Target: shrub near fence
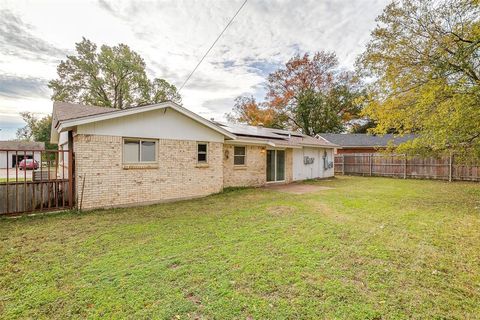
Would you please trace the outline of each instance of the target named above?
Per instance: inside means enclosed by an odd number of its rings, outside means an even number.
[[[395,154],[343,154],[335,156],[335,174],[374,176],[385,176],[405,178],[417,178],[428,179],[474,181],[480,181],[480,165],[477,163],[456,163],[454,157],[445,157],[441,158],[399,155]]]

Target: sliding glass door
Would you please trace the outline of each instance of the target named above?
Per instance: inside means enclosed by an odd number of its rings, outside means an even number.
[[[283,150],[276,150],[276,181],[281,181],[285,180],[285,151]]]
[[[280,181],[285,181],[285,150],[267,150],[267,159],[266,174],[267,182]]]

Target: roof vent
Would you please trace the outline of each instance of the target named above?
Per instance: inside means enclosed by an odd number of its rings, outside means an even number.
[[[257,127],[263,128],[264,126],[264,124],[263,123],[259,123],[258,122]]]

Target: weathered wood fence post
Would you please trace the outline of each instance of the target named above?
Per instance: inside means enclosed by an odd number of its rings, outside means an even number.
[[[372,169],[373,165],[372,158],[372,154],[369,154],[369,175],[372,176]]]
[[[403,178],[406,179],[407,177],[407,156],[408,155],[404,154],[404,174]]]
[[[453,166],[453,155],[450,151],[449,162],[449,182],[453,181],[452,180]]]
[[[342,175],[346,174],[345,173],[345,156],[346,155],[342,154]]]

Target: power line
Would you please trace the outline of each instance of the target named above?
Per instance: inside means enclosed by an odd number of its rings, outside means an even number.
[[[211,50],[215,45],[221,37],[223,34],[231,24],[235,18],[246,4],[248,0],[245,0],[241,6],[239,8],[219,35],[210,47],[206,52],[198,63],[180,87],[178,91],[181,91],[186,84],[197,69]]]

